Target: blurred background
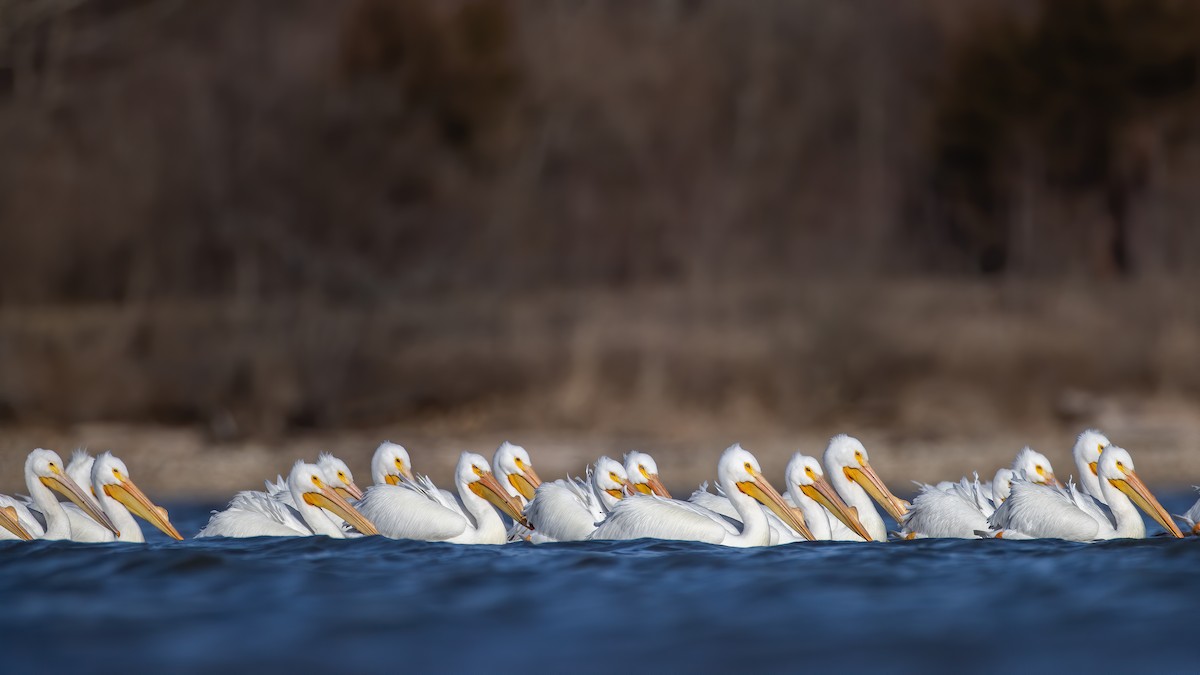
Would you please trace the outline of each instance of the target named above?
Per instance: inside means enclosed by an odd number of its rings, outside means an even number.
[[[736,440],[757,453],[773,478],[796,448],[818,455],[831,434],[847,431],[864,439],[877,469],[896,490],[978,469],[987,477],[1027,442],[1047,453],[1065,477],[1074,434],[1095,424],[1136,454],[1143,477],[1179,487],[1200,478],[1200,5],[1186,0],[633,1],[543,0],[0,0],[0,491],[21,491],[20,465],[31,447],[114,449],[145,489],[216,501],[328,449],[346,459],[364,484],[373,447],[387,437],[410,448],[416,469],[444,481],[460,450],[490,451],[505,439],[527,446],[544,479],[575,473],[598,454],[649,450],[676,491],[711,477],[716,454]]]

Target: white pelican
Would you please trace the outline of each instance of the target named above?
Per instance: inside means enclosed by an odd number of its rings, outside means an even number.
[[[814,540],[829,540],[837,538],[833,523],[840,522],[855,535],[853,539],[867,540],[872,537],[859,520],[856,514],[841,498],[825,479],[823,471],[817,459],[797,452],[789,462],[785,471],[788,497],[804,515],[804,519],[812,534]]]
[[[955,538],[974,539],[979,538],[978,531],[987,529],[988,519],[984,512],[991,505],[983,493],[977,474],[972,482],[964,478],[947,489],[932,485],[922,484],[907,513],[901,521],[900,537],[908,539],[929,537],[936,538]]]
[[[403,446],[385,440],[377,448],[372,458],[371,467],[372,480],[375,485],[389,484],[396,485],[400,483],[402,478],[414,480],[409,453]]]
[[[828,478],[845,503],[855,510],[859,520],[865,526],[874,541],[886,541],[887,532],[883,521],[872,503],[873,498],[898,522],[902,521],[909,504],[893,495],[869,464],[867,451],[859,440],[843,433],[831,439],[824,453],[824,462]]]
[[[1127,450],[1109,444],[1101,454],[1098,464],[1099,488],[1107,503],[1107,511],[1071,486],[1067,489],[1036,485],[1025,481],[1014,481],[1011,497],[994,513],[989,525],[999,538],[1056,538],[1078,541],[1121,538],[1141,538],[1145,536],[1145,525],[1135,505],[1146,512],[1176,538],[1183,535],[1135,472],[1132,458]],[[1104,519],[1098,519],[1092,511],[1099,511]]]
[[[918,483],[920,492],[914,499],[908,512],[900,523],[900,537],[908,539],[929,537],[934,538],[979,538],[980,532],[988,529],[988,520],[995,510],[1011,491],[1012,476],[1019,475],[1032,483],[1059,485],[1049,461],[1044,455],[1026,446],[1016,456],[1010,469],[1000,469],[991,483],[981,484],[976,473],[972,481],[964,477],[957,482],[943,481],[935,486]]]
[[[1035,483],[1045,484],[1062,487],[1062,483],[1057,480],[1052,467],[1045,455],[1032,449],[1028,446],[1024,446],[1018,453],[1012,464],[1011,468],[1017,477]]]
[[[541,484],[525,510],[525,515],[534,528],[530,541],[537,543],[560,541],[578,541],[587,539],[617,503],[629,492],[633,493],[634,489],[627,476],[625,469],[619,462],[605,456],[598,459],[587,480],[565,479]]]
[[[1088,495],[1104,504],[1105,500],[1101,489],[1098,474],[1098,462],[1103,450],[1110,445],[1109,439],[1103,433],[1090,428],[1079,435],[1073,448],[1072,453],[1082,490]]]
[[[1184,514],[1176,517],[1183,521],[1189,527],[1191,535],[1200,536],[1200,500],[1199,500]]]
[[[622,540],[646,538],[694,541],[738,547],[765,546],[770,544],[770,525],[766,515],[759,507],[759,503],[765,505],[797,531],[811,539],[811,535],[795,510],[790,508],[762,474],[758,461],[752,454],[736,444],[724,451],[718,463],[718,481],[736,510],[741,522],[735,523],[712,511],[687,502],[650,495],[634,496],[621,500],[591,536],[593,540]]]
[[[106,451],[92,460],[91,479],[92,490],[103,511],[115,526],[118,532],[116,536],[80,511],[68,509],[74,540],[92,542],[120,541],[138,543],[145,542],[142,531],[130,511],[153,525],[169,537],[179,540],[184,539],[171,523],[166,510],[156,505],[131,481],[125,462]]]
[[[351,472],[346,463],[326,451],[319,454],[317,464],[328,478],[329,485],[345,500],[358,500],[362,498],[363,492],[355,483]],[[292,507],[296,506],[287,480],[279,475],[274,483],[265,480],[266,493],[270,496],[280,500],[288,506]]]
[[[534,470],[529,454],[525,448],[505,441],[499,446],[495,452],[492,465],[501,484],[509,495],[523,507],[534,498],[534,494],[541,481],[538,475]]]
[[[649,454],[638,451],[631,451],[624,456],[626,473],[637,491],[643,494],[654,494],[668,499],[672,497],[659,478],[658,468],[656,462]]]
[[[493,474],[486,459],[476,453],[463,452],[454,473],[459,495],[458,500],[451,501],[426,478],[417,483],[407,482],[397,485],[378,485],[370,487],[358,505],[359,510],[374,523],[385,537],[471,544],[504,544],[507,538],[504,524],[493,505],[522,525],[529,526],[518,503],[507,493]]]
[[[62,504],[58,502],[52,491],[56,491],[65,496],[93,518],[98,527],[101,522],[111,535],[117,532],[117,528],[80,486],[66,472],[60,456],[53,451],[39,448],[32,451],[27,457],[24,470],[26,485],[30,498],[30,504],[9,498],[0,504],[6,514],[5,521],[10,517],[16,518],[21,530],[30,538],[57,540],[73,538],[75,531]],[[6,527],[0,530],[0,539],[27,538]]]
[[[94,462],[94,458],[85,450],[80,447],[74,450],[70,459],[67,463],[66,470],[67,474],[80,486],[95,497],[92,487],[91,473]]]
[[[196,538],[209,537],[303,536],[322,535],[334,538],[347,538],[347,533],[342,525],[343,520],[365,535],[379,534],[373,524],[346,501],[334,486],[334,480],[318,465],[297,461],[289,474],[287,482],[293,507],[263,492],[247,491],[238,493],[225,510],[213,513],[207,525],[197,534]]]

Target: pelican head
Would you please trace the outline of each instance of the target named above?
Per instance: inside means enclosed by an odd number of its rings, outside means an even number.
[[[1072,454],[1081,478],[1087,484],[1094,483],[1098,486],[1098,462],[1102,453],[1110,444],[1109,439],[1100,431],[1093,429],[1088,429],[1078,435]]]
[[[370,521],[347,502],[336,487],[337,476],[318,465],[297,460],[289,474],[288,485],[297,504],[303,503],[310,506],[326,510],[352,526],[364,535],[378,535],[378,531]]]
[[[129,477],[128,470],[124,462],[109,452],[105,452],[96,458],[92,470],[92,479],[93,489],[115,500],[143,519],[152,524],[165,534],[177,540],[184,539],[170,522],[167,511],[151,502]]]
[[[662,497],[668,498],[672,497],[659,478],[658,468],[656,462],[649,454],[638,451],[631,451],[624,456],[626,473],[637,490],[644,494],[656,494]]]
[[[497,449],[494,455],[493,462],[497,472],[506,479],[501,482],[509,496],[516,498],[520,497],[527,501],[533,499],[536,488],[541,484],[541,480],[533,468],[529,454],[525,448],[505,441]]]
[[[98,503],[73,479],[66,472],[63,462],[56,452],[40,448],[32,451],[27,458],[25,468],[27,480],[35,479],[45,486],[61,494],[66,497],[103,526],[119,537],[119,532],[110,519],[101,509]]]
[[[66,471],[76,483],[95,498],[95,496],[91,481],[91,471],[94,463],[94,459],[84,448],[77,448],[73,452],[71,457],[67,464]]]
[[[351,499],[358,500],[362,498],[363,492],[355,483],[351,472],[346,463],[326,451],[319,454],[317,465],[323,469],[329,477],[336,491],[345,499]]]
[[[1041,453],[1034,450],[1026,445],[1017,455],[1011,467],[1016,477],[1022,478],[1030,482],[1062,487],[1061,482],[1056,478],[1049,460]]]
[[[824,460],[827,467],[840,467],[847,479],[858,484],[899,523],[907,512],[909,504],[893,495],[871,467],[866,449],[858,439],[842,434],[832,438],[825,451]]]
[[[606,494],[614,500],[623,499],[627,494],[634,494],[638,492],[629,479],[625,467],[620,463],[606,456],[602,456],[596,461],[592,475],[592,480],[597,490]]]
[[[409,453],[403,446],[385,440],[377,448],[373,456],[371,466],[372,479],[375,485],[385,484],[396,485],[400,483],[402,478],[414,480]]]
[[[456,481],[461,486],[466,486],[471,492],[492,504],[515,521],[532,530],[532,524],[524,517],[520,503],[505,490],[492,472],[487,460],[477,453],[464,452],[460,457],[456,470]]]
[[[1124,449],[1114,445],[1110,445],[1100,454],[1098,476],[1101,481],[1106,481],[1126,496],[1176,538],[1182,538],[1182,534],[1178,527],[1134,471],[1132,456]]]
[[[1011,493],[1013,479],[1015,474],[1010,468],[1000,468],[996,473],[992,481],[992,492],[994,500],[994,505],[997,506],[1008,498]]]
[[[823,471],[817,459],[800,453],[795,453],[786,468],[785,474],[789,490],[793,486],[805,495],[822,506],[865,540],[871,540],[871,536],[859,520],[856,511],[845,503],[824,477]]]
[[[781,496],[770,484],[762,472],[758,461],[753,454],[743,448],[738,444],[734,444],[724,451],[718,463],[718,476],[722,487],[732,499],[736,493],[747,495],[766,507],[807,540],[814,540],[813,536],[799,511],[788,506]]]

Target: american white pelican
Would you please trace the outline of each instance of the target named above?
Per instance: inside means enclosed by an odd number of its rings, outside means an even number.
[[[396,485],[400,483],[402,478],[414,480],[409,453],[403,446],[385,440],[377,448],[372,459],[371,466],[372,480],[375,485],[389,484]]]
[[[1104,504],[1105,500],[1101,490],[1098,475],[1098,462],[1103,450],[1110,445],[1109,439],[1102,433],[1093,429],[1083,431],[1078,437],[1072,451],[1072,455],[1083,491],[1090,496]]]
[[[587,539],[617,503],[634,489],[628,478],[624,467],[618,462],[606,456],[598,459],[587,480],[563,479],[539,485],[533,498],[525,509],[525,516],[535,528],[529,540],[535,543],[562,541],[578,541]]]
[[[988,519],[984,512],[991,504],[983,494],[977,474],[972,482],[964,478],[945,489],[939,486],[921,485],[919,494],[915,497],[905,517],[900,521],[902,538],[955,538],[974,539],[979,538],[979,531],[987,529]]]
[[[27,457],[24,470],[26,485],[30,498],[30,503],[22,503],[10,498],[0,505],[6,509],[11,508],[22,529],[29,537],[52,540],[71,539],[75,533],[64,507],[55,497],[52,491],[57,491],[86,512],[98,526],[101,522],[111,536],[118,529],[110,519],[75,481],[66,472],[61,458],[53,451],[39,448],[31,452]],[[24,538],[20,534],[5,528],[0,530],[0,539]]]
[[[902,521],[909,504],[893,495],[871,467],[866,449],[858,439],[842,434],[831,439],[824,453],[824,462],[827,477],[846,504],[855,509],[859,520],[865,527],[874,541],[886,541],[887,532],[883,521],[872,503],[873,498],[898,522]]]
[[[1026,445],[1016,456],[1011,467],[1016,476],[1030,482],[1058,486],[1062,486],[1055,476],[1052,466],[1046,456]]]
[[[326,451],[319,454],[317,464],[328,478],[329,485],[346,500],[357,500],[362,498],[363,492],[355,483],[351,472],[346,463]],[[288,506],[295,508],[292,494],[287,480],[278,475],[275,482],[265,481],[266,493],[270,496],[280,500]]]
[[[641,494],[654,494],[666,498],[672,498],[660,479],[656,462],[649,454],[638,451],[631,451],[625,455],[625,469],[630,481]]]
[[[992,516],[989,525],[999,538],[1056,538],[1078,541],[1120,538],[1141,538],[1145,536],[1145,525],[1135,505],[1146,512],[1176,538],[1183,535],[1135,472],[1132,458],[1127,450],[1109,444],[1101,454],[1098,464],[1099,488],[1107,503],[1106,509],[1070,486],[1066,489],[1038,485],[1019,480],[1014,482],[1011,495]],[[1100,510],[1103,519],[1097,519],[1093,510]]]
[[[1185,514],[1176,517],[1185,523],[1190,530],[1191,535],[1200,536],[1200,500],[1197,501]]]
[[[984,514],[989,517],[994,510],[1009,497],[1015,473],[1009,468],[1001,467],[990,482],[982,484],[983,493],[991,508]]]
[[[379,534],[373,524],[346,501],[334,486],[334,480],[319,465],[297,461],[289,474],[287,484],[293,507],[260,491],[246,491],[238,493],[225,510],[213,513],[207,525],[197,534],[196,538],[207,537],[305,536],[322,535],[337,538],[346,538],[348,534],[341,523],[348,523],[364,535]]]
[[[92,461],[91,480],[92,490],[103,511],[115,526],[119,534],[115,536],[79,511],[69,510],[74,540],[90,542],[120,541],[138,543],[144,542],[144,535],[130,512],[145,520],[173,539],[182,540],[182,536],[171,523],[165,509],[154,504],[130,479],[128,470],[124,462],[109,452],[104,452]]]
[[[789,462],[785,470],[788,495],[793,503],[804,515],[804,519],[815,540],[830,540],[836,538],[833,523],[840,522],[854,534],[854,539],[866,540],[872,538],[856,514],[842,499],[824,477],[824,473],[817,459],[797,452]]]
[[[596,540],[622,540],[646,538],[694,541],[738,547],[765,546],[770,544],[770,527],[768,519],[758,504],[765,505],[790,526],[811,540],[811,535],[795,510],[790,508],[762,474],[758,461],[752,454],[735,444],[723,452],[718,464],[718,482],[736,509],[741,523],[732,522],[719,514],[687,502],[650,495],[633,496],[620,501],[589,538]]]
[[[522,525],[529,526],[518,504],[507,492],[492,473],[488,461],[479,454],[463,452],[454,472],[459,498],[452,502],[426,478],[418,482],[406,482],[399,485],[378,485],[370,487],[358,505],[359,510],[375,523],[381,534],[393,538],[472,544],[502,544],[506,542],[506,528],[493,505]]]
[[[66,472],[79,486],[83,488],[94,497],[95,495],[92,486],[91,473],[94,462],[94,458],[85,450],[80,447],[74,450],[70,459],[67,463]]]
[[[509,495],[523,507],[534,498],[534,493],[542,481],[534,470],[529,454],[525,448],[505,441],[499,446],[495,452],[492,465],[501,484]]]

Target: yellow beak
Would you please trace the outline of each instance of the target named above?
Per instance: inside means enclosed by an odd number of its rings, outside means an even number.
[[[794,509],[785,503],[782,497],[770,484],[765,477],[756,472],[751,472],[753,481],[741,481],[736,484],[741,491],[757,500],[807,540],[812,541],[814,538],[798,509]]]
[[[58,492],[67,498],[104,527],[119,537],[120,533],[111,520],[100,508],[95,499],[88,495],[70,476],[55,469],[52,477],[40,477],[41,482],[48,487]]]
[[[1136,474],[1131,471],[1122,479],[1109,479],[1109,482],[1130,498],[1135,504],[1149,515],[1174,537],[1182,538],[1183,534],[1164,509]]]
[[[510,495],[504,489],[492,472],[484,472],[479,475],[479,480],[470,483],[469,488],[476,494],[491,503],[515,521],[529,529],[533,529],[532,525],[524,516],[521,505]]]
[[[107,495],[121,503],[132,512],[153,525],[169,537],[178,540],[183,540],[182,536],[170,522],[166,510],[153,504],[132,481],[122,478],[119,483],[108,484],[104,486],[104,490]]]
[[[345,499],[361,500],[363,497],[363,491],[352,481],[341,486],[335,488],[339,494]]]
[[[523,474],[512,473],[508,475],[508,479],[511,485],[527,500],[531,500],[534,498],[536,489],[542,482],[537,474],[531,466],[525,465],[521,467]]]
[[[22,540],[28,541],[34,538],[21,526],[17,512],[11,505],[0,509],[0,526],[12,533],[15,536]]]
[[[844,473],[852,480],[860,484],[876,502],[880,504],[897,522],[907,513],[908,503],[894,496],[874,471],[868,463],[864,462],[860,467],[844,467]]]
[[[305,492],[303,498],[306,503],[329,511],[349,524],[364,535],[379,535],[378,531],[372,523],[352,506],[339,494],[337,489],[331,489],[327,484],[321,483],[318,491]]]
[[[815,475],[813,484],[799,486],[802,492],[814,500],[866,541],[871,541],[872,537],[859,520],[856,512],[845,503],[823,476]]]

